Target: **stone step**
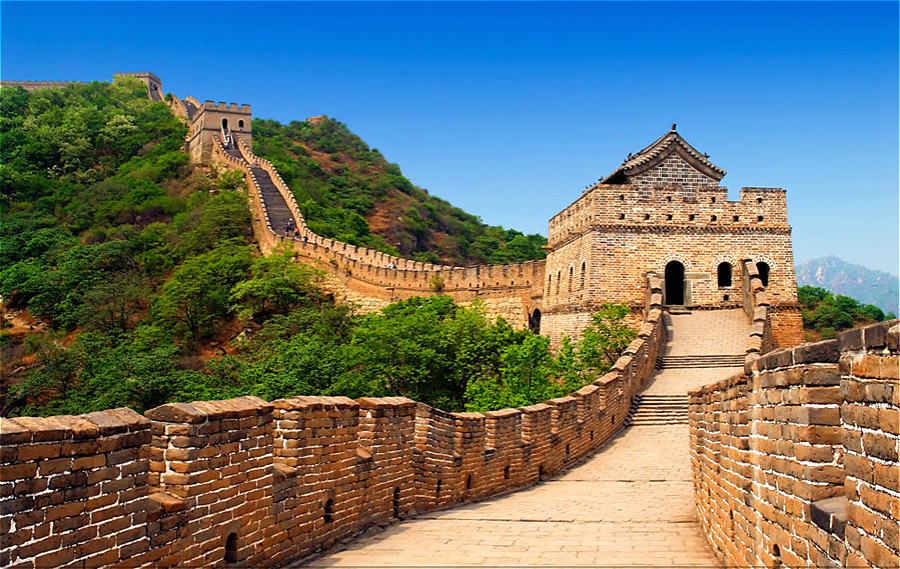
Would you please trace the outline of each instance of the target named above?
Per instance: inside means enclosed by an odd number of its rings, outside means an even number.
[[[676,369],[699,368],[742,367],[744,364],[745,354],[733,354],[721,355],[717,354],[715,355],[696,355],[674,356],[666,356],[658,357],[655,363],[656,369]]]
[[[688,395],[672,394],[640,394],[634,397],[625,420],[626,426],[668,425],[688,423]]]

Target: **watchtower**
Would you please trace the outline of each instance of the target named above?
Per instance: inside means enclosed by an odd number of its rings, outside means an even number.
[[[727,188],[718,185],[727,172],[709,161],[709,156],[690,145],[676,130],[674,123],[671,129],[647,147],[626,157],[622,164],[550,220],[544,294],[542,327],[556,342],[563,334],[578,336],[590,320],[590,315],[604,302],[624,302],[636,308],[644,304],[646,274],[653,273],[663,279],[664,304],[674,308],[714,309],[742,307],[742,265],[747,259],[756,264],[767,287],[776,339],[791,345],[798,340],[800,326],[790,228],[787,221],[785,190],[778,188],[741,188],[741,201],[728,201]]]
[[[252,120],[251,106],[247,104],[241,105],[234,103],[215,102],[208,100],[201,104],[191,97],[186,97],[183,102],[186,108],[189,121],[188,146],[190,157],[193,162],[206,162],[210,159],[215,137],[218,135],[223,142],[230,137],[240,137],[248,146],[252,145]]]
[[[113,74],[113,78],[120,77],[134,77],[140,80],[146,85],[147,85],[149,98],[154,101],[162,101],[162,91],[161,80],[153,73],[145,71],[146,72],[117,72]]]

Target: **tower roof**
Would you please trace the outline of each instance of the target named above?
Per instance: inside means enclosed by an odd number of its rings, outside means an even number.
[[[676,130],[676,125],[672,124],[672,129],[643,149],[634,154],[630,154],[616,170],[599,182],[605,184],[624,184],[628,182],[628,178],[638,175],[656,166],[671,154],[676,153],[691,166],[702,173],[719,182],[727,172],[708,161],[708,155],[699,152],[684,139]]]

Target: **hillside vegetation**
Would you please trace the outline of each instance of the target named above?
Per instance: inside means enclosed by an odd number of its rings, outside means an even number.
[[[412,299],[386,307],[383,313],[361,316],[336,303],[319,288],[320,273],[283,250],[263,258],[253,240],[243,178],[237,173],[190,166],[182,149],[186,127],[162,104],[148,101],[144,85],[132,78],[28,93],[20,88],[0,88],[0,285],[4,312],[0,334],[0,415],[75,414],[125,405],[141,411],[165,402],[220,398],[251,394],[270,399],[294,395],[407,396],[451,410],[475,410],[529,404],[576,389],[603,372],[636,334],[621,324],[627,308],[608,306],[578,346],[568,343],[555,358],[548,350],[548,339],[486,318],[480,306],[459,307],[446,295]],[[328,206],[335,216],[353,219],[333,204]],[[309,191],[335,191],[331,182]],[[354,192],[347,190],[342,199],[352,199]]]
[[[275,121],[253,119],[254,153],[271,160],[285,181],[291,188],[310,228],[319,235],[425,262],[459,264],[510,263],[544,258],[546,239],[539,234],[525,235],[517,231],[486,225],[478,218],[412,184],[395,164],[388,163],[377,149],[371,149],[343,124],[327,117],[317,117],[284,125]]]
[[[835,295],[823,288],[807,286],[799,286],[798,291],[798,299],[802,308],[803,323],[808,339],[814,341],[833,338],[838,332],[859,326],[896,318],[894,313],[885,314],[880,308],[871,304],[863,304],[852,298],[841,295]]]

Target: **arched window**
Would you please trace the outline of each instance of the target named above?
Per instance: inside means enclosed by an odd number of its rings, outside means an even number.
[[[226,130],[228,129],[228,120],[225,118],[223,118],[222,121],[222,128]]]
[[[581,277],[580,282],[581,286],[581,290],[584,290],[585,286],[585,282],[586,264],[582,262],[581,273]]]
[[[726,262],[723,262],[718,265],[717,271],[718,283],[718,287],[723,288],[732,287],[732,267],[730,263]]]
[[[574,277],[573,278],[574,273],[574,269],[570,266],[569,272],[568,287],[568,292],[572,292],[573,283]]]
[[[770,268],[768,264],[764,262],[757,262],[756,264],[760,279],[764,287],[768,287],[769,283],[769,278]]]
[[[560,285],[561,275],[561,271],[558,271],[557,276],[556,290],[556,294],[559,294],[560,292]]]
[[[243,128],[244,126],[244,122],[243,120],[239,120],[238,123],[239,128]]]
[[[541,333],[540,332],[541,318],[541,314],[540,310],[536,308],[531,314],[529,318],[529,328],[537,334]]]
[[[547,293],[548,295],[551,294],[552,290],[552,276],[551,274],[548,278],[548,282]]]

